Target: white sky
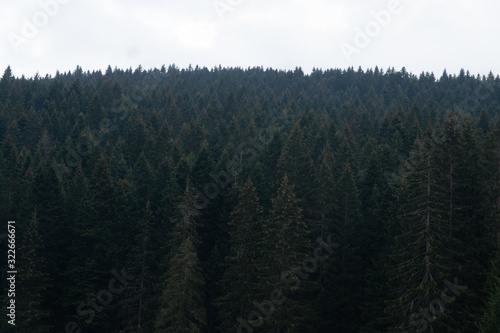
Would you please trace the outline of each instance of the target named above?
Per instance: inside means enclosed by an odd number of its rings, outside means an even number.
[[[438,78],[446,67],[448,73],[457,73],[462,67],[474,74],[486,74],[491,70],[495,75],[500,74],[500,44],[496,38],[500,30],[500,2],[492,0],[400,0],[400,6],[387,18],[391,22],[381,25],[373,18],[373,12],[388,11],[390,0],[166,0],[1,0],[0,5],[0,74],[10,64],[15,75],[33,76],[37,72],[42,76],[60,71],[73,71],[78,64],[85,70],[105,70],[107,66],[134,69],[140,64],[146,69],[174,63],[181,68],[193,65],[212,67],[220,65],[246,67],[258,66],[286,69],[302,67],[305,72],[310,72],[312,68],[345,68],[349,66],[368,68],[378,66],[385,70],[390,66],[399,69],[404,66],[415,74],[425,71],[434,72]],[[368,45],[355,44],[356,35],[364,32],[370,27],[368,41],[357,38]],[[357,47],[348,60],[340,45]],[[28,28],[33,24],[38,24],[35,30]]]

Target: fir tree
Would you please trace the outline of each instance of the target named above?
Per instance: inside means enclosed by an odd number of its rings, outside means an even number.
[[[272,298],[272,303],[266,300],[259,305],[266,308],[261,315],[249,318],[248,323],[254,327],[272,328],[284,332],[309,332],[315,319],[314,302],[316,283],[307,279],[313,271],[308,267],[309,273],[303,272],[303,263],[312,250],[309,239],[309,230],[302,218],[302,210],[294,192],[294,186],[290,184],[287,176],[285,175],[276,196],[272,201],[273,205],[271,216],[263,223],[263,233],[262,246],[263,256],[259,262],[261,274],[259,283],[262,293]]]
[[[283,154],[278,161],[278,166],[281,178],[286,174],[288,177],[290,184],[294,185],[297,197],[301,202],[301,204],[307,219],[311,219],[313,214],[311,211],[314,201],[312,198],[315,185],[313,161],[305,142],[304,136],[297,122],[290,135]]]
[[[400,194],[400,217],[401,233],[396,239],[396,245],[392,254],[393,265],[389,274],[394,298],[387,302],[386,312],[391,320],[391,331],[398,332],[405,329],[409,332],[427,329],[428,332],[440,332],[444,330],[454,332],[457,328],[455,323],[450,322],[448,313],[444,312],[443,302],[436,304],[434,300],[440,300],[446,279],[450,279],[452,254],[447,245],[453,242],[452,235],[453,228],[448,224],[446,212],[444,205],[446,201],[446,194],[436,158],[438,151],[437,144],[432,129],[429,127],[423,140],[416,141],[407,166]],[[446,298],[447,305],[450,299]]]
[[[51,281],[47,271],[46,259],[43,254],[43,243],[38,231],[39,228],[36,211],[34,211],[18,252],[20,254],[18,264],[20,268],[16,304],[18,308],[19,317],[16,321],[19,332],[29,332],[40,333],[49,331],[52,326],[48,320],[51,315],[50,310],[44,306],[45,302],[46,292],[53,282]]]
[[[353,332],[357,330],[359,322],[354,322],[353,319],[359,311],[361,298],[358,293],[360,293],[364,283],[364,272],[358,264],[361,260],[359,235],[361,219],[360,203],[358,197],[358,192],[353,173],[349,163],[345,163],[340,179],[336,185],[334,198],[335,206],[330,231],[336,241],[343,246],[326,262],[324,278],[324,291],[322,297],[322,308],[327,319],[328,326],[334,325],[345,332]]]
[[[127,270],[134,276],[135,283],[129,285],[127,289],[128,293],[125,303],[127,316],[127,323],[128,327],[132,327],[132,332],[143,332],[152,330],[152,305],[155,305],[155,296],[153,292],[153,284],[154,280],[153,271],[155,265],[151,239],[153,234],[152,226],[154,217],[150,208],[150,202],[148,201],[144,210],[143,215],[138,224],[136,241],[131,250],[131,255],[129,261],[130,269]]]
[[[259,204],[255,189],[250,179],[248,179],[243,187],[240,188],[239,195],[239,200],[237,205],[231,214],[229,225],[230,227],[230,253],[225,259],[225,271],[221,280],[218,285],[223,290],[223,296],[218,299],[216,303],[219,309],[219,315],[221,319],[221,330],[225,332],[232,331],[237,328],[238,323],[237,318],[241,317],[245,318],[252,311],[254,306],[252,304],[258,292],[257,285],[259,269],[256,262],[261,258],[260,248],[256,246],[261,238],[262,216],[262,208]]]
[[[486,309],[479,324],[479,333],[495,333],[500,331],[500,266],[497,261],[497,263],[490,277],[490,285],[491,293],[488,300],[487,304]]]
[[[187,236],[182,242],[178,248],[174,249],[174,255],[169,263],[168,277],[163,292],[161,307],[155,322],[155,328],[154,332],[175,333],[194,333],[203,332],[206,325],[206,312],[203,299],[204,295],[202,290],[204,284],[202,272],[191,237]]]

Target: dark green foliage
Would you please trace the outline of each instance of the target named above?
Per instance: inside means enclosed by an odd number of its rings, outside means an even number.
[[[491,275],[490,282],[490,287],[491,293],[488,300],[486,310],[484,314],[481,319],[479,326],[479,333],[494,333],[500,331],[500,267],[497,263]]]
[[[359,293],[362,292],[365,271],[361,267],[362,260],[360,243],[361,213],[357,187],[352,170],[348,162],[346,162],[335,188],[335,192],[332,198],[334,202],[332,220],[328,229],[334,240],[342,246],[332,256],[325,264],[325,273],[323,277],[324,292],[322,296],[322,308],[328,320],[326,325],[330,326],[335,324],[345,332],[357,332],[359,322],[352,321],[360,310],[362,298]]]
[[[283,147],[284,145],[282,135],[278,129],[274,129],[272,133],[267,133],[270,137],[268,144],[262,152],[262,164],[264,183],[268,185],[262,190],[262,200],[264,208],[266,211],[270,209],[271,203],[271,196],[273,195],[279,184],[279,179],[277,169],[278,161],[282,153]]]
[[[216,332],[247,331],[311,332],[464,331],[498,332],[498,261],[500,245],[500,162],[499,77],[443,74],[438,82],[432,73],[412,74],[403,69],[314,69],[312,73],[256,68],[178,68],[174,65],[146,71],[141,68],[85,72],[80,68],[50,77],[16,78],[8,66],[0,80],[0,221],[16,220],[19,228],[18,329],[28,332],[63,332],[67,323],[75,322],[81,332]],[[106,300],[104,296],[115,273],[124,270],[135,277]],[[318,244],[339,243],[321,262],[314,263]],[[442,313],[429,306],[438,304],[445,287],[447,297]],[[0,251],[6,253],[5,231],[0,233]],[[4,319],[0,324],[1,332],[10,329]],[[5,292],[8,280],[2,279],[0,286]],[[488,93],[476,100],[477,91]]]
[[[206,311],[204,306],[202,289],[204,282],[201,268],[197,257],[195,248],[189,236],[182,241],[178,248],[174,250],[174,255],[170,261],[168,275],[165,288],[162,293],[162,304],[155,322],[155,327],[154,332],[166,332],[193,333],[202,332],[206,324]]]
[[[259,204],[255,189],[249,178],[239,191],[239,202],[231,214],[229,223],[230,231],[230,254],[226,256],[224,265],[225,271],[218,286],[222,291],[222,296],[217,301],[217,305],[220,310],[219,315],[221,319],[220,331],[233,331],[238,326],[238,317],[246,318],[250,312],[254,310],[252,303],[258,293],[259,268],[256,262],[262,259],[262,254],[256,246],[262,237],[262,208]]]
[[[19,332],[46,332],[50,330],[51,326],[46,320],[52,315],[43,303],[44,295],[53,282],[50,280],[47,268],[47,260],[43,256],[43,242],[38,232],[39,226],[36,212],[34,212],[25,232],[22,245],[19,249],[20,256],[18,262],[22,270],[20,268],[20,279],[18,283],[17,306],[24,310],[19,315],[18,322]]]
[[[153,314],[151,310],[153,305],[155,305],[156,297],[153,289],[155,261],[153,247],[152,237],[154,231],[152,227],[154,218],[150,206],[150,202],[148,201],[144,210],[143,215],[138,222],[137,227],[137,234],[128,263],[129,269],[127,270],[134,278],[135,282],[126,288],[127,296],[124,302],[125,306],[126,320],[128,326],[132,328],[132,332],[152,331]]]
[[[294,186],[290,184],[286,174],[277,192],[277,196],[273,198],[271,214],[263,224],[262,249],[262,256],[259,261],[259,265],[261,273],[259,277],[259,287],[262,292],[257,294],[266,298],[256,301],[268,310],[256,317],[248,316],[248,323],[255,328],[261,326],[267,329],[273,328],[286,332],[308,332],[315,319],[314,304],[314,296],[318,285],[314,282],[308,280],[309,274],[303,271],[303,264],[305,260],[313,251],[308,235],[309,231],[307,226],[303,220],[301,208],[294,192]]]
[[[206,322],[206,313],[203,304],[203,292],[202,294],[203,278],[202,273],[191,238],[188,237],[183,241],[170,262],[170,267],[165,289],[163,292],[163,302],[156,320],[154,332],[186,332],[193,333],[202,332]]]

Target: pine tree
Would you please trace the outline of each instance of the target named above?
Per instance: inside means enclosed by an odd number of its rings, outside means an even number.
[[[132,164],[137,160],[142,150],[143,151],[148,151],[149,146],[150,142],[149,141],[150,137],[145,123],[142,118],[137,118],[129,130],[127,134],[126,143],[127,141],[127,155],[126,155],[128,163]]]
[[[73,241],[68,250],[70,257],[67,261],[68,262],[62,278],[66,281],[71,281],[71,284],[65,285],[61,297],[61,302],[65,309],[65,313],[74,315],[74,302],[76,302],[80,294],[79,284],[82,277],[80,269],[82,256],[85,259],[89,249],[83,243],[89,239],[82,237],[79,223],[85,214],[85,205],[88,200],[88,181],[83,170],[81,165],[79,165],[73,175],[71,182],[68,187],[67,194],[67,212],[69,229],[69,236]],[[84,249],[84,253],[80,252]]]
[[[480,116],[477,122],[477,126],[481,133],[482,134],[486,134],[488,131],[490,127],[490,116],[487,110],[483,108],[481,111]]]
[[[476,330],[475,325],[482,308],[482,299],[486,297],[481,290],[483,289],[491,257],[489,253],[492,244],[487,224],[489,222],[483,208],[483,191],[480,185],[480,171],[478,162],[480,154],[480,150],[476,143],[475,131],[470,121],[458,122],[452,111],[444,124],[444,134],[442,146],[442,162],[446,193],[446,216],[449,227],[453,230],[452,234],[454,241],[447,245],[455,254],[452,261],[455,266],[453,276],[459,276],[469,287],[463,296],[453,304],[453,318],[461,323],[461,330]]]
[[[158,136],[155,143],[155,152],[153,161],[159,164],[163,160],[167,157],[167,153],[172,149],[173,142],[170,133],[170,129],[169,125],[166,120],[164,120],[159,130]]]
[[[151,201],[155,198],[152,198],[153,188],[153,173],[149,162],[144,152],[145,151],[141,151],[137,161],[134,166],[132,174],[135,185],[135,196],[137,200],[138,207],[144,207],[147,201]]]
[[[262,153],[262,165],[264,172],[264,181],[267,185],[263,193],[262,202],[263,207],[266,212],[270,210],[271,206],[271,198],[274,193],[273,192],[277,190],[279,183],[279,179],[277,171],[277,164],[280,157],[284,146],[282,135],[278,129],[274,129],[272,133],[272,137],[269,143],[265,148]]]
[[[302,210],[294,192],[294,186],[290,184],[287,176],[285,175],[276,196],[272,201],[273,205],[270,217],[264,222],[263,227],[264,234],[261,242],[263,256],[259,262],[261,274],[259,283],[261,290],[261,294],[268,295],[259,305],[262,311],[256,316],[249,315],[247,323],[254,327],[271,328],[284,332],[310,332],[316,317],[314,306],[317,283],[308,280],[310,274],[317,268],[314,264],[312,268],[306,266],[308,273],[304,272],[305,260],[312,252],[309,236],[309,230],[302,218]],[[266,298],[271,297],[271,301]]]
[[[0,80],[0,102],[5,103],[9,97],[10,91],[14,82],[14,79],[10,65],[5,69],[5,70],[1,79]]]
[[[498,290],[488,283],[500,246],[500,146],[499,108],[494,89],[500,80],[493,75],[474,76],[462,69],[458,77],[444,73],[439,82],[432,73],[410,74],[406,70],[316,69],[308,76],[299,68],[293,71],[258,68],[178,68],[172,65],[156,70],[107,68],[106,72],[77,70],[45,77],[15,78],[9,66],[0,76],[0,221],[16,220],[19,232],[19,269],[26,269],[27,276],[18,275],[19,328],[25,322],[24,331],[65,331],[64,324],[74,321],[85,332],[115,332],[127,324],[136,331],[153,331],[160,309],[168,304],[161,300],[170,277],[176,274],[170,264],[193,255],[186,245],[189,237],[206,283],[195,288],[200,296],[196,306],[207,311],[204,325],[192,324],[205,332],[270,329],[305,332],[309,331],[382,332],[392,330],[476,332],[479,328],[495,330]],[[112,269],[132,271],[135,279],[108,304],[96,295],[108,286]],[[302,241],[290,239],[292,229],[309,239],[343,243],[318,264],[310,259],[315,250],[305,250]],[[247,188],[248,176],[256,189],[245,197],[259,199],[253,210],[231,217],[244,208],[237,192]],[[237,245],[238,221],[254,220],[255,233],[249,231]],[[289,202],[276,195],[285,176],[296,197]],[[276,207],[285,205],[292,224],[277,219]],[[419,126],[430,124],[435,132],[424,135]],[[6,231],[0,233],[0,247],[6,251]],[[11,329],[4,319],[0,324],[1,332]],[[5,290],[8,280],[2,279],[0,289]],[[96,298],[95,308],[84,304]]]
[[[240,188],[239,195],[239,202],[231,214],[229,225],[230,227],[230,253],[225,259],[225,271],[219,285],[223,292],[223,296],[218,299],[216,303],[219,309],[219,315],[221,319],[221,325],[220,329],[225,332],[232,331],[238,326],[237,318],[241,317],[245,318],[255,308],[252,304],[257,295],[258,268],[257,263],[261,256],[259,247],[256,246],[261,238],[262,216],[262,208],[259,204],[255,189],[250,179],[248,179],[243,187]]]
[[[498,261],[491,275],[490,282],[491,295],[490,295],[487,303],[486,310],[479,324],[479,333],[495,333],[500,331],[500,266]]]
[[[203,191],[204,186],[211,181],[210,174],[214,168],[214,163],[208,145],[207,141],[204,141],[198,154],[197,154],[195,162],[192,168],[190,173],[190,177],[193,183],[193,186],[201,191]]]
[[[2,145],[2,150],[1,154],[3,157],[0,161],[0,176],[2,181],[2,185],[0,188],[0,196],[2,199],[0,203],[1,213],[0,213],[4,220],[8,220],[20,207],[18,207],[20,194],[18,190],[21,181],[19,176],[18,167],[18,152],[13,142],[13,138],[8,135]]]
[[[295,186],[295,191],[298,199],[300,200],[306,219],[312,219],[313,212],[311,211],[314,204],[313,196],[313,192],[315,188],[315,181],[313,171],[314,170],[312,157],[310,157],[310,153],[306,145],[304,136],[297,122],[291,132],[283,154],[278,161],[278,166],[281,179],[285,174],[288,176],[289,182]]]
[[[18,309],[19,318],[16,321],[19,332],[28,332],[40,333],[49,331],[52,325],[47,320],[51,315],[50,310],[44,306],[45,297],[47,297],[46,292],[53,282],[48,275],[47,270],[46,260],[43,254],[43,242],[38,232],[39,228],[36,211],[34,211],[18,251],[19,255],[18,264],[20,268],[19,281],[17,290],[16,305]]]
[[[335,153],[335,163],[333,167],[333,170],[335,178],[338,179],[342,173],[345,166],[348,162],[355,175],[358,171],[357,158],[357,143],[351,129],[349,124],[345,123],[343,128],[339,135],[340,135],[340,141],[338,150]]]
[[[359,330],[363,332],[383,332],[386,327],[383,323],[385,305],[384,300],[388,293],[386,271],[387,259],[392,242],[391,241],[390,226],[394,224],[395,209],[393,193],[390,189],[384,176],[384,169],[391,165],[387,161],[389,157],[386,153],[390,149],[385,145],[380,146],[374,146],[368,158],[368,165],[364,178],[359,185],[359,196],[363,222],[355,235],[360,248],[359,257],[363,265],[363,277],[364,295],[360,295],[359,299],[363,301],[362,310],[362,326]]]
[[[195,333],[204,331],[206,324],[206,313],[204,302],[203,287],[204,283],[202,271],[191,236],[187,232],[182,240],[180,246],[173,249],[173,256],[169,262],[168,278],[165,282],[165,288],[162,293],[162,304],[156,319],[154,332],[160,332]],[[178,219],[176,223],[178,230],[189,230],[186,226],[182,227],[181,224],[186,224],[190,222],[183,219]]]
[[[129,220],[118,211],[121,206],[117,189],[111,175],[106,157],[102,156],[98,161],[89,180],[88,194],[84,197],[75,220],[73,233],[76,237],[69,247],[72,254],[69,258],[65,276],[71,283],[72,287],[67,289],[65,297],[70,313],[69,318],[79,323],[80,327],[90,332],[97,332],[104,329],[109,331],[118,320],[116,310],[119,304],[117,299],[105,307],[98,304],[97,310],[90,314],[88,306],[80,308],[80,316],[75,316],[75,302],[78,307],[80,302],[96,297],[96,293],[108,285],[110,271],[114,269],[119,270],[126,266],[126,258],[123,254],[123,248],[130,245],[132,241],[122,236],[131,234],[127,224]],[[74,184],[82,187],[83,178]]]
[[[150,202],[148,201],[144,210],[143,215],[138,224],[136,241],[131,250],[130,258],[128,262],[130,267],[127,271],[134,277],[135,283],[129,285],[126,290],[128,294],[124,302],[126,307],[127,319],[127,327],[132,327],[132,332],[147,332],[152,330],[152,305],[155,305],[155,297],[153,293],[153,284],[154,280],[153,271],[155,265],[151,239],[153,234],[152,226],[154,217],[150,207]]]
[[[206,312],[203,288],[205,284],[203,277],[203,272],[197,254],[197,247],[199,243],[198,232],[198,219],[199,213],[193,206],[193,185],[188,176],[182,201],[178,202],[177,210],[171,221],[174,225],[168,242],[169,254],[165,259],[169,266],[161,265],[163,267],[168,267],[164,277],[164,282],[159,284],[162,288],[159,292],[163,295],[160,300],[159,312],[156,316],[154,332],[202,332],[206,327]]]
[[[322,296],[322,309],[327,320],[327,326],[333,326],[345,332],[357,332],[359,322],[352,320],[358,315],[361,299],[360,294],[363,288],[365,271],[361,269],[359,264],[362,260],[360,256],[360,237],[361,213],[358,192],[353,173],[349,163],[346,163],[339,180],[335,187],[333,220],[329,229],[335,240],[343,246],[335,252],[326,263],[323,285],[325,286]]]
[[[185,181],[186,184],[184,190],[184,195],[177,199],[175,212],[170,221],[173,226],[173,229],[170,234],[170,238],[168,244],[171,251],[179,247],[183,240],[189,237],[194,246],[198,248],[200,241],[198,234],[199,224],[198,218],[199,220],[200,211],[194,206],[195,198],[193,194],[193,185],[190,178],[188,176]]]
[[[336,207],[334,203],[335,189],[336,185],[333,176],[332,166],[334,162],[334,158],[328,143],[320,156],[320,163],[316,177],[316,182],[318,185],[318,197],[319,217],[320,215],[319,223],[316,227],[315,233],[322,239],[326,239],[327,234],[329,231],[329,227],[332,222],[334,211]]]
[[[451,234],[454,229],[448,224],[446,212],[444,205],[446,201],[446,194],[436,157],[439,153],[433,130],[429,127],[423,140],[416,141],[408,163],[400,192],[400,217],[401,233],[396,239],[396,244],[392,257],[393,263],[389,275],[394,298],[387,302],[386,312],[391,320],[391,332],[425,330],[429,332],[456,331],[456,324],[450,321],[448,313],[444,311],[444,301],[448,304],[451,296],[447,296],[441,301],[442,290],[445,286],[445,279],[453,279],[450,275],[452,267],[452,254],[447,246],[453,241]]]
[[[34,201],[31,208],[37,213],[37,219],[39,228],[38,232],[43,242],[43,254],[51,259],[46,262],[47,270],[52,280],[57,281],[62,280],[69,256],[69,248],[71,241],[68,237],[64,237],[61,235],[70,235],[70,227],[67,220],[66,213],[67,211],[62,187],[53,168],[40,162],[37,170],[32,188]],[[55,298],[55,300],[47,300],[45,306],[57,315],[61,315],[63,310],[59,295],[63,292],[61,284],[52,284],[46,292],[47,295],[52,295],[48,298]]]
[[[108,164],[107,158],[102,156],[99,160],[92,174],[89,187],[91,195],[91,199],[89,212],[91,219],[92,226],[91,230],[95,233],[96,241],[99,240],[97,246],[93,249],[97,259],[102,262],[112,262],[117,258],[116,254],[120,252],[119,248],[112,245],[118,245],[111,236],[115,230],[119,230],[118,225],[124,221],[117,221],[116,200],[116,188]],[[120,247],[125,245],[119,245]]]

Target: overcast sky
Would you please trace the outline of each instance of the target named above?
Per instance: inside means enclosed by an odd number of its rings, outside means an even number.
[[[314,68],[379,67],[400,69],[404,66],[408,71],[418,74],[424,71],[434,72],[439,78],[445,67],[449,73],[457,73],[462,67],[474,74],[500,74],[500,44],[497,39],[500,32],[500,2],[491,0],[325,0],[113,0],[2,0],[0,4],[0,71],[11,65],[15,76],[32,76],[37,72],[42,76],[60,71],[73,71],[78,64],[85,70],[105,70],[107,66],[123,68],[142,66],[147,69],[175,63],[178,67],[199,66],[253,67],[258,66],[286,69],[301,67],[308,73]]]

